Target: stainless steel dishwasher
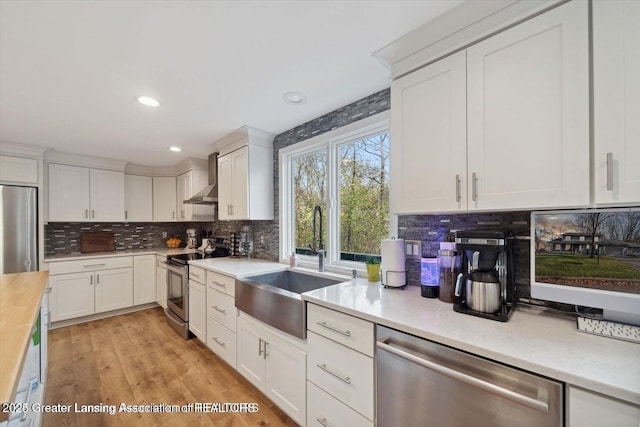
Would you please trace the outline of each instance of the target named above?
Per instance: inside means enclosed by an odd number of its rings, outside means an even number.
[[[512,426],[529,427],[563,426],[563,383],[554,381],[472,355],[420,338],[378,325],[376,346],[377,382],[377,426],[433,426],[438,427],[475,426]]]

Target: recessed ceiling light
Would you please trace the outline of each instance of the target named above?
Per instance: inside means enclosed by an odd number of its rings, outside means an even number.
[[[298,105],[302,104],[306,101],[307,97],[303,94],[298,92],[286,92],[282,97],[283,101],[286,103],[294,105]]]
[[[173,146],[169,148],[171,151],[176,152],[181,152],[182,150],[181,148],[176,146]]]
[[[140,96],[136,98],[138,102],[146,106],[153,107],[157,107],[161,104],[156,99],[146,96]]]

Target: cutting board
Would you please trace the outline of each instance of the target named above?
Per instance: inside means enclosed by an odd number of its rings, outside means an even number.
[[[102,252],[115,251],[115,244],[114,233],[110,232],[82,232],[80,236],[80,249],[81,253]]]

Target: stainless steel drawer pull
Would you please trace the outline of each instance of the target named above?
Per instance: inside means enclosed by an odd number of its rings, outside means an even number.
[[[95,217],[95,211],[96,210],[92,209],[92,219],[96,218]]]
[[[349,377],[345,377],[333,371],[326,367],[326,364],[316,364],[316,366],[326,372],[344,382],[347,384],[351,384],[351,381]]]
[[[401,350],[386,343],[390,339],[386,337],[376,341],[376,346],[380,349],[386,351],[411,362],[460,382],[467,384],[530,408],[545,413],[549,413],[549,404],[509,390],[492,383],[483,380],[419,357]]]
[[[455,178],[456,200],[456,202],[460,202],[461,198],[460,185],[461,181],[460,180],[460,175],[456,175]]]
[[[96,274],[96,284],[97,284],[101,283],[99,281],[100,277],[99,279],[99,274]]]
[[[217,337],[212,337],[213,340],[218,344],[223,347],[226,347],[226,344],[225,343],[218,340]]]
[[[88,215],[88,209],[85,209],[85,218],[86,218],[90,217]]]
[[[606,154],[606,190],[609,191],[613,191],[613,154],[614,153],[610,152]]]
[[[259,338],[259,356],[262,355],[262,343],[263,339],[261,338]]]
[[[226,284],[217,282],[216,281],[212,281],[212,283],[218,286],[222,287],[226,287]]]
[[[477,175],[474,171],[472,174],[472,199],[473,201],[477,201],[478,196],[477,183],[478,180]]]
[[[329,427],[329,423],[328,425],[326,418],[321,418],[317,417],[316,420],[318,423],[324,427]]]
[[[83,268],[87,268],[96,267],[106,266],[106,263],[101,263],[97,264],[93,264],[83,265]]]
[[[198,278],[200,277],[200,275],[192,272],[191,275]]]
[[[317,322],[318,325],[333,331],[341,334],[345,336],[350,337],[351,335],[349,330],[342,330],[330,325],[323,321],[324,322]]]
[[[225,312],[226,314],[226,310],[225,309],[221,309],[217,306],[212,306],[212,308],[219,312],[224,314]]]
[[[93,285],[93,275],[91,275],[90,278],[90,284]]]

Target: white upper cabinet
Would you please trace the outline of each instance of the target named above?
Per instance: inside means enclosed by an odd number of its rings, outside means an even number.
[[[504,31],[397,80],[392,84],[391,158],[393,174],[391,196],[393,213],[399,214],[473,210],[531,209],[587,206],[590,202],[589,171],[589,83],[588,2],[575,1],[565,4]]]
[[[596,204],[640,204],[640,2],[633,0],[621,0],[613,1],[595,0],[593,4],[593,15],[594,147],[595,199]]]
[[[169,222],[176,221],[176,177],[153,177],[153,222]]]
[[[177,198],[176,202],[178,207],[178,221],[213,221],[214,217],[214,209],[213,205],[206,205],[184,204],[184,200],[191,198],[197,192],[205,188],[208,184],[207,170],[191,170],[182,174],[177,177]]]
[[[468,118],[467,154],[469,189],[469,210],[575,207],[589,205],[589,93],[588,4],[582,1],[568,3],[474,45],[467,50]]]
[[[125,174],[125,221],[136,222],[151,222],[153,219],[153,188],[152,177],[139,175]]]
[[[430,211],[454,211],[467,208],[466,179],[466,52],[459,52],[393,82],[391,96],[391,136],[392,140],[391,173],[391,194],[392,211],[396,213],[416,213]]]
[[[273,183],[273,135],[255,128],[244,126],[219,140],[216,145],[220,153],[218,160],[218,218],[222,220],[274,220],[273,203],[274,196]]]
[[[39,181],[38,176],[39,162],[37,159],[0,155],[0,182],[12,182],[37,185]]]
[[[49,221],[124,221],[124,176],[122,172],[56,164],[51,163],[49,167]]]

